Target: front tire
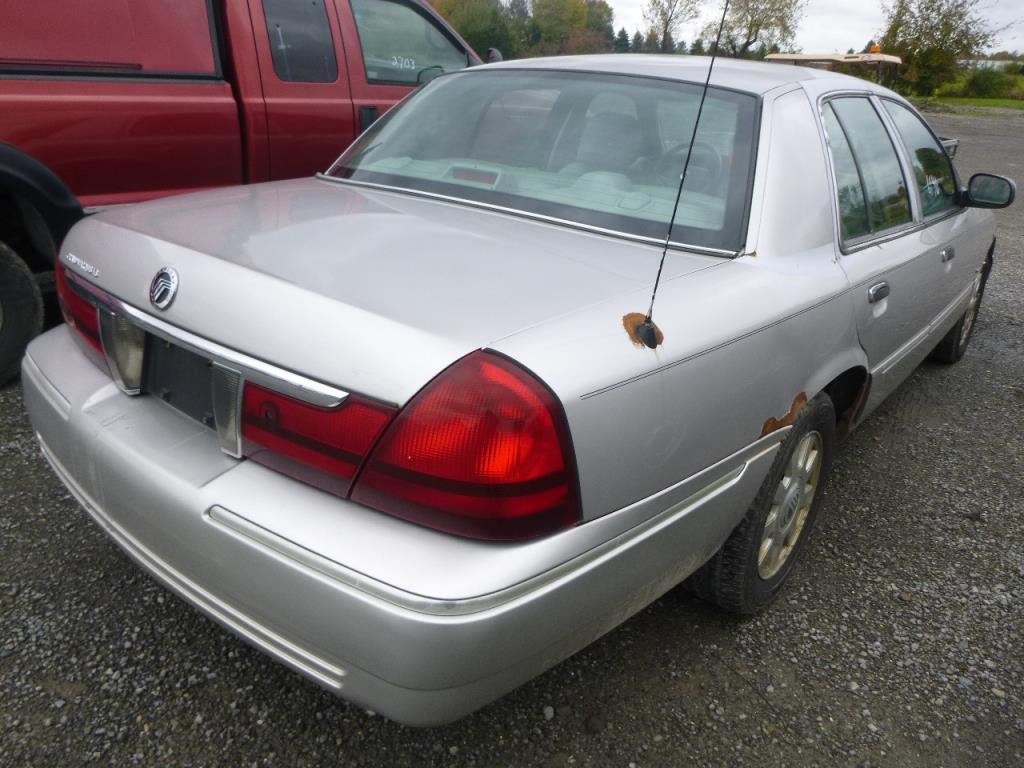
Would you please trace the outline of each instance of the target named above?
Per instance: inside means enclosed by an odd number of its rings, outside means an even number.
[[[780,449],[771,468],[746,515],[718,552],[691,577],[690,585],[697,595],[731,613],[750,615],[759,612],[774,600],[805,549],[822,502],[822,494],[828,476],[835,443],[836,419],[833,405],[828,396],[823,393],[815,397],[800,413]]]
[[[991,263],[989,261],[976,277],[971,298],[965,312],[958,321],[947,333],[930,354],[930,358],[936,361],[948,364],[956,363],[964,356],[975,327]]]
[[[34,276],[25,263],[11,248],[0,242],[0,385],[5,384],[17,374],[24,351],[30,340],[41,332],[43,320],[43,305],[41,295]]]

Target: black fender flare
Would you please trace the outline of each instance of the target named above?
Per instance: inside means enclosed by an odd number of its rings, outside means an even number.
[[[72,226],[85,215],[76,196],[58,176],[40,161],[10,144],[0,142],[0,193],[9,193],[16,201],[30,205],[42,218],[54,243],[58,247]],[[56,254],[44,253],[43,257],[50,261]]]

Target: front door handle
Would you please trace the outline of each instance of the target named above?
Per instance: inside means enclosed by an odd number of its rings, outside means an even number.
[[[888,283],[884,281],[873,285],[867,290],[869,303],[875,303],[889,296],[890,292],[890,288]]]
[[[940,253],[942,262],[948,262],[955,258],[956,253],[954,247],[950,246],[943,249]]]

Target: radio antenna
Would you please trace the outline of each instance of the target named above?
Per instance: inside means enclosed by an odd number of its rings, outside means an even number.
[[[653,308],[674,226],[691,157],[721,38],[729,6],[729,0],[725,0],[720,24],[702,92],[683,167],[662,251],[647,313],[643,316],[639,313],[629,313],[623,319],[623,324],[633,343],[654,349],[663,342],[664,337],[661,331],[653,322]]]

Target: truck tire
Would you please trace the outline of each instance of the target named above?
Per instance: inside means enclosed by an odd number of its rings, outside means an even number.
[[[5,384],[18,374],[21,359],[28,344],[42,329],[44,310],[40,291],[33,274],[23,260],[8,246],[0,241],[0,385]]]

